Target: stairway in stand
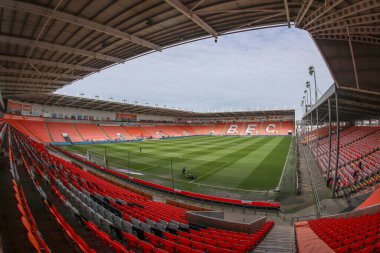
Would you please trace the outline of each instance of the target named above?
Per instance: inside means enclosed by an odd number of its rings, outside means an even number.
[[[293,252],[293,247],[292,245],[294,240],[293,239],[294,236],[293,231],[293,227],[289,225],[290,226],[282,225],[278,225],[276,224],[265,238],[259,244],[254,250],[253,252],[258,253],[282,253]]]

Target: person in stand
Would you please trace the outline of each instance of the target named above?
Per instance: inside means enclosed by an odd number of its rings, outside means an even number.
[[[359,170],[362,170],[362,162],[360,160],[358,166]]]
[[[327,184],[326,182],[327,187],[329,187],[331,183],[332,179],[330,176],[327,180]]]
[[[353,178],[356,180],[357,184],[359,180],[358,179],[359,170],[355,170],[353,174]]]

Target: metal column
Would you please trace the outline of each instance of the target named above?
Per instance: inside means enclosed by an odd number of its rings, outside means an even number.
[[[340,147],[340,132],[339,127],[340,127],[338,102],[338,92],[337,88],[335,92],[336,106],[336,137],[337,135],[336,155],[335,174],[333,192],[333,198],[337,197],[336,196],[336,192],[337,176],[339,163]]]
[[[313,121],[313,113],[311,110],[310,115],[310,136],[308,137],[310,137],[309,141],[310,139],[310,144],[309,148],[311,151],[311,147],[312,141],[311,136],[313,132],[313,127],[312,129]]]
[[[330,177],[331,167],[331,154],[332,150],[331,144],[332,140],[331,123],[331,98],[328,98],[328,106],[329,122],[328,126],[329,128],[329,152],[328,163],[327,176],[328,181]]]
[[[318,159],[319,153],[319,119],[318,106],[316,109],[316,127],[317,125],[316,134],[316,142],[315,140],[316,144],[316,160]]]

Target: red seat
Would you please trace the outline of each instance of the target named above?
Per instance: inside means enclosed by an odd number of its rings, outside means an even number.
[[[339,248],[342,244],[342,242],[333,242],[335,243],[327,244],[333,249]]]
[[[218,244],[218,246],[226,249],[231,249],[232,248],[232,244],[229,242],[219,241]]]
[[[191,240],[194,241],[198,242],[203,243],[203,238],[201,236],[195,235],[191,235]]]
[[[219,253],[220,251],[221,250],[217,247],[209,245],[206,245],[206,249],[208,253]]]
[[[175,242],[177,241],[177,236],[176,236],[172,234],[167,232],[163,232],[164,237],[168,240]]]
[[[353,244],[354,240],[354,238],[350,238],[343,241],[344,246],[345,245],[349,245]]]
[[[360,242],[357,242],[351,245],[350,249],[352,250],[350,251],[358,252],[363,245],[365,243],[362,241],[358,241]]]
[[[213,246],[217,246],[218,242],[216,240],[205,238],[204,240],[205,244]]]
[[[375,245],[371,245],[371,246],[366,247],[360,250],[359,252],[362,253],[372,253],[375,249]],[[376,252],[378,252],[377,250]]]
[[[191,241],[189,239],[181,237],[178,237],[177,239],[177,243],[184,246],[189,247],[191,243]]]
[[[199,242],[193,241],[192,240],[191,245],[192,245],[194,249],[198,250],[203,251],[206,249],[206,246],[203,244]]]
[[[192,249],[188,247],[181,245],[176,245],[176,248],[175,248],[177,252],[184,253],[192,253]]]
[[[128,250],[126,249],[124,245],[123,245],[117,241],[112,241],[112,245],[111,243],[112,248],[117,252],[115,253],[128,253]]]
[[[127,233],[123,231],[122,232],[123,237],[127,240],[128,243],[131,247],[136,248],[138,244],[138,240],[139,241],[137,237],[129,233]]]
[[[347,245],[336,249],[335,250],[336,253],[345,253],[349,252],[350,246],[351,245]]]
[[[368,246],[372,245],[376,240],[376,236],[372,236],[368,238],[365,240],[365,245]]]
[[[164,239],[161,239],[161,243],[162,243],[164,249],[169,252],[174,253],[175,251],[174,252],[175,243],[172,242]]]
[[[150,244],[146,242],[142,241],[139,241],[139,246],[143,249],[141,250],[145,253],[150,253],[154,252],[154,247]]]
[[[238,244],[233,244],[233,250],[239,252],[244,252],[246,251],[246,247],[244,245]]]

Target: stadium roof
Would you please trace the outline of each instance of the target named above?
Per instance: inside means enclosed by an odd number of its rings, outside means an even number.
[[[254,111],[250,110],[242,111],[220,112],[197,112],[172,108],[166,108],[154,106],[134,104],[102,100],[98,99],[93,99],[82,97],[69,96],[51,93],[45,94],[40,93],[36,94],[19,94],[12,98],[26,103],[63,107],[66,107],[82,109],[86,109],[106,111],[113,111],[129,113],[172,116],[177,117],[202,117],[206,118],[219,117],[236,117],[253,116],[294,115],[296,111],[293,109],[275,110],[258,110]]]
[[[169,47],[199,39],[219,36],[240,31],[292,24],[311,33],[316,42],[332,73],[335,82],[339,87],[357,90],[362,89],[379,92],[380,50],[380,0],[196,0],[151,0],[147,1],[133,0],[82,0],[32,0],[26,1],[0,0],[0,89],[3,97],[10,98],[18,94],[51,92],[101,70],[153,52],[161,51]]]
[[[306,117],[310,118],[310,114],[313,113],[313,122],[316,123],[316,109],[318,109],[320,119],[324,122],[328,122],[328,99],[330,98],[331,107],[331,111],[332,121],[336,121],[336,99],[335,94],[337,90],[338,94],[338,101],[339,121],[347,121],[351,122],[357,120],[363,120],[380,119],[380,94],[369,92],[365,92],[357,90],[350,90],[337,88],[333,84],[329,89],[310,109],[303,117],[305,119]]]

